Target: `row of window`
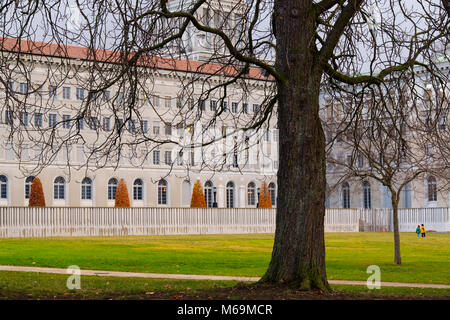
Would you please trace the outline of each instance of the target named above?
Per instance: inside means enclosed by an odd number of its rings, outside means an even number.
[[[428,202],[436,202],[438,198],[437,186],[437,182],[435,176],[429,176],[426,181],[427,198]],[[367,181],[362,182],[362,202],[363,208],[367,209],[372,208],[371,193],[371,184]],[[350,208],[350,195],[350,186],[348,182],[343,182],[341,189],[341,202],[342,208]],[[404,189],[404,205],[406,208],[411,207],[411,184],[407,184]],[[384,186],[383,205],[385,207],[390,207],[390,193],[388,188]]]
[[[66,180],[60,176],[54,179],[53,188],[53,198],[56,200],[64,200],[66,197]],[[81,200],[93,200],[93,180],[87,177],[81,181]],[[167,204],[167,182],[163,179],[158,182],[158,204]],[[142,179],[136,179],[133,183],[133,200],[143,200],[143,183]],[[115,178],[111,178],[108,182],[107,190],[108,194],[108,200],[115,200],[115,197],[118,184],[118,180]],[[6,176],[0,174],[0,199],[8,199],[8,180]],[[25,198],[29,200],[31,187],[34,177],[31,176],[26,178],[25,183]]]
[[[87,127],[92,130],[102,129],[105,131],[111,131],[113,128],[113,121],[112,117],[103,117],[101,120],[95,116],[88,119],[81,118],[72,120],[73,116],[68,114],[64,114],[61,116],[55,113],[48,113],[48,128],[54,128],[60,123],[63,129],[71,129],[75,123],[77,130],[83,130]],[[32,124],[37,128],[43,128],[44,124],[44,117],[43,113],[35,112],[32,117],[28,112],[21,112],[17,115],[11,110],[5,110],[4,123],[13,126],[15,117],[18,116],[21,126],[28,126]],[[123,119],[118,118],[114,122],[114,129],[119,130],[125,129],[132,133],[150,133],[150,125],[148,120],[142,120],[138,121],[133,119],[128,120],[125,127]],[[160,135],[163,129],[166,136],[172,135],[172,125],[169,123],[162,123],[158,121],[153,121],[152,132],[155,135]],[[193,126],[185,128],[183,127],[177,127],[177,132],[178,136],[184,136],[186,128],[191,135],[195,134]],[[266,129],[263,134],[264,141],[268,142],[271,140],[270,135],[270,130]],[[273,141],[278,142],[278,130],[274,129],[273,132]],[[222,126],[222,135],[227,135],[227,126]]]
[[[231,110],[229,106],[229,102],[222,99],[218,100],[209,100],[209,110],[213,112],[217,112],[219,107],[225,112],[239,113],[241,111],[247,115],[250,111],[249,103],[242,103],[242,107],[238,102],[231,102]],[[19,83],[18,91],[15,90],[15,83],[12,81],[8,81],[8,91],[12,94],[19,93],[23,95],[27,95],[33,92],[35,95],[42,96],[43,94],[43,87],[38,85],[34,85],[31,91],[28,83]],[[176,97],[176,104],[177,108],[181,108],[187,104],[189,108],[193,109],[196,105],[202,111],[206,111],[207,105],[208,104],[206,99],[184,99],[181,97]],[[162,105],[161,100],[164,99],[164,106],[168,108],[172,106],[173,97],[169,96],[162,97],[158,95],[151,95],[150,98],[145,99],[155,107],[159,107]],[[93,94],[91,100],[107,102],[111,100],[111,91],[105,89],[105,91]],[[75,96],[76,100],[84,101],[88,96],[88,90],[78,87],[75,90]],[[53,85],[48,85],[48,97],[57,100],[59,91],[57,86]],[[62,86],[62,98],[66,100],[72,99],[72,88],[68,86]],[[115,98],[115,103],[126,103],[125,93],[119,92]],[[252,111],[255,113],[259,112],[260,108],[260,104],[252,104]]]
[[[53,188],[53,198],[56,200],[64,200],[66,197],[66,182],[64,178],[60,176],[54,179]],[[204,194],[207,207],[212,207],[216,206],[216,189],[211,181],[207,181],[204,185]],[[85,176],[81,183],[81,200],[93,200],[93,180]],[[168,184],[166,180],[162,179],[158,182],[158,205],[168,205]],[[226,184],[226,207],[231,208],[235,207],[235,184],[231,181]],[[247,187],[248,193],[247,205],[254,206],[259,198],[259,188],[257,189],[254,182],[250,182]],[[142,179],[138,178],[133,181],[133,200],[143,200],[144,189],[144,184]],[[118,183],[117,178],[112,178],[108,180],[107,189],[108,200],[115,200]],[[0,174],[0,199],[8,199],[8,180],[6,176]],[[25,198],[29,199],[31,187],[34,177],[30,176],[25,179]],[[272,204],[276,206],[276,187],[274,183],[270,183],[268,187],[271,198]]]

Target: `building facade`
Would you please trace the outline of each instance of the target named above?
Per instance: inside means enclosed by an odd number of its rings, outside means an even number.
[[[190,27],[180,46],[172,49],[184,55],[187,59],[176,59],[171,63],[157,63],[150,68],[140,68],[151,74],[141,83],[143,90],[134,94],[137,99],[131,103],[127,100],[129,87],[122,83],[117,83],[91,95],[92,83],[99,75],[81,47],[65,46],[62,55],[56,45],[21,40],[20,60],[29,70],[27,76],[17,65],[14,50],[15,39],[2,39],[2,60],[7,62],[2,69],[0,135],[3,142],[0,146],[0,206],[27,206],[32,180],[36,176],[41,179],[47,206],[86,206],[103,207],[114,206],[115,192],[120,178],[126,181],[132,207],[189,207],[193,185],[196,180],[202,181],[207,207],[257,207],[259,190],[262,182],[268,183],[272,204],[276,207],[278,156],[278,131],[275,116],[257,130],[242,130],[255,122],[268,95],[273,95],[275,84],[262,70],[251,68],[242,83],[230,83],[225,94],[221,88],[204,96],[206,82],[209,87],[225,83],[233,75],[210,71],[220,69],[220,64],[204,63],[217,49],[213,38]],[[368,179],[361,181],[356,179],[343,182],[327,194],[326,206],[332,208],[387,208],[391,207],[389,191],[379,182]],[[431,175],[425,175],[416,179],[405,188],[401,197],[400,207],[446,207],[450,205],[448,182]],[[238,22],[243,18],[238,9],[231,15],[225,11],[234,9],[237,1],[223,1],[199,11],[201,20],[216,27],[228,26],[230,30],[239,28]],[[338,169],[328,168],[327,175],[330,186],[336,183],[341,174]],[[93,112],[79,113],[87,105],[85,100],[95,100]],[[169,1],[169,8],[180,8],[190,1]],[[96,151],[96,147],[106,144],[115,148]],[[440,65],[448,75],[449,63],[445,61]],[[136,113],[125,114],[128,107],[136,108]],[[329,115],[324,108],[323,120],[337,115]],[[119,136],[120,146],[110,142]]]

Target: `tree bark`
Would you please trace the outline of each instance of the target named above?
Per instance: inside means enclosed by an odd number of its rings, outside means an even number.
[[[278,107],[279,147],[280,167],[278,171],[278,185],[276,228],[272,257],[268,270],[261,280],[263,282],[284,283],[296,285],[302,289],[315,289],[330,290],[326,276],[325,261],[324,228],[326,176],[325,153],[325,138],[319,116],[319,100],[321,73],[315,66],[314,43],[315,22],[312,10],[312,1],[296,0],[275,1],[273,22],[277,45],[275,67],[287,80],[277,82],[279,97]]]
[[[396,198],[397,198],[397,195],[393,192],[392,197],[393,217],[394,239],[394,263],[400,265],[401,263],[400,242],[399,224],[398,215],[398,206],[399,202]]]

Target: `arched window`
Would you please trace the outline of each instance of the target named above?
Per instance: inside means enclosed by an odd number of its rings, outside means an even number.
[[[92,180],[89,178],[85,177],[82,181],[81,186],[81,199],[84,200],[92,200]]]
[[[7,199],[8,197],[7,188],[8,190],[8,180],[6,176],[2,175],[0,175],[0,199]]]
[[[33,180],[34,180],[34,176],[30,176],[26,178],[25,183],[25,199],[29,199],[30,195],[31,188]]]
[[[427,180],[428,192],[428,202],[437,201],[437,184],[436,179],[434,176],[430,176]]]
[[[346,181],[342,186],[342,207],[345,208],[350,208],[350,187],[348,183]]]
[[[368,209],[372,208],[371,207],[371,187],[369,182],[368,181],[364,181],[363,184],[363,208]]]
[[[213,206],[214,199],[213,198],[213,184],[211,181],[207,181],[204,186],[205,194],[205,201],[208,208]]]
[[[56,177],[54,181],[54,199],[65,199],[65,179],[62,177]]]
[[[271,199],[272,206],[276,206],[276,197],[277,199],[276,192],[276,187],[275,183],[271,182],[270,184],[269,182],[268,188]]]
[[[162,205],[166,205],[167,203],[167,182],[163,179],[159,181],[158,186],[158,204]]]
[[[230,182],[227,183],[226,188],[226,207],[229,208],[234,208],[234,204],[235,198],[234,193],[234,183],[230,181]]]
[[[115,197],[118,183],[117,179],[113,178],[110,178],[108,182],[108,200],[115,200]]]
[[[251,182],[248,185],[248,205],[251,206],[255,205],[255,183]]]
[[[143,181],[140,179],[136,179],[133,184],[133,199],[136,200],[143,200]]]

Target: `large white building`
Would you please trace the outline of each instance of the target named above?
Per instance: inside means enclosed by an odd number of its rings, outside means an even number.
[[[247,82],[251,93],[243,99],[239,87],[231,87],[226,98],[222,101],[219,94],[206,100],[186,99],[180,98],[181,82],[191,80],[190,72],[185,72],[188,65],[194,68],[201,64],[195,61],[178,61],[175,68],[157,67],[145,97],[135,104],[141,118],[124,120],[120,115],[111,113],[107,106],[122,97],[120,89],[112,87],[99,96],[99,112],[94,116],[73,120],[90,91],[78,80],[90,75],[83,59],[83,47],[66,46],[67,55],[61,58],[55,45],[21,41],[23,48],[30,47],[21,56],[24,62],[33,65],[29,81],[19,73],[13,75],[7,80],[8,88],[3,87],[0,99],[6,100],[6,95],[10,95],[8,100],[15,108],[6,103],[2,105],[0,132],[3,143],[0,148],[0,171],[1,205],[14,206],[26,206],[33,177],[33,168],[46,161],[50,161],[38,175],[43,185],[47,206],[113,206],[117,183],[122,177],[126,181],[130,195],[132,206],[160,206],[185,207],[190,205],[192,185],[198,179],[203,183],[207,206],[230,207],[256,207],[258,202],[258,190],[263,180],[269,185],[274,205],[276,205],[276,172],[278,165],[277,141],[278,133],[273,123],[263,130],[245,133],[240,130],[239,123],[245,123],[257,113],[267,87],[273,85],[260,70],[251,69]],[[120,124],[125,126],[122,135],[124,145],[119,158],[106,153],[89,158],[91,148],[102,143]],[[62,139],[76,133],[77,129],[83,138],[77,143],[72,141],[59,150],[43,150],[36,141],[36,135],[54,135]],[[56,74],[63,67],[69,70],[68,74],[78,74],[55,84],[45,77],[49,70]],[[186,108],[191,108],[203,112],[203,117],[187,124]],[[173,143],[141,143],[132,148],[126,145],[142,136],[159,142],[169,140]],[[195,148],[188,147],[207,138],[227,136],[208,146]],[[213,127],[207,123],[217,112],[221,101],[225,109]],[[21,141],[16,134],[9,138],[12,131],[24,131],[35,139]],[[214,83],[219,83],[228,77],[216,75],[210,80]],[[7,38],[3,43],[4,48],[16,41]],[[192,97],[200,96],[199,87]]]
[[[113,206],[118,180],[124,178],[127,184],[132,206],[138,207],[155,206],[189,207],[193,183],[199,179],[203,184],[207,205],[222,207],[256,207],[258,203],[258,189],[264,180],[269,186],[273,205],[276,206],[278,155],[278,133],[275,116],[259,130],[242,131],[258,114],[267,94],[275,88],[274,84],[261,69],[251,68],[244,81],[247,87],[245,95],[239,83],[230,85],[225,96],[221,90],[212,92],[208,97],[202,97],[204,83],[219,85],[231,77],[228,73],[212,73],[221,67],[217,64],[202,64],[215,49],[214,39],[190,28],[179,48],[187,59],[177,59],[169,63],[158,63],[147,71],[152,73],[151,81],[144,83],[145,91],[133,105],[139,112],[139,118],[112,111],[111,105],[127,104],[126,94],[120,84],[113,85],[95,96],[97,109],[94,114],[78,117],[80,108],[88,97],[93,72],[85,48],[72,46],[59,47],[53,44],[1,38],[2,76],[0,99],[1,103],[0,138],[0,206],[27,206],[30,189],[36,167],[46,165],[37,175],[42,180],[47,206]],[[391,207],[385,187],[374,181],[363,182],[354,180],[345,182],[327,197],[326,207],[347,208],[371,207],[376,208]],[[449,205],[448,189],[435,187],[449,182],[426,176],[406,187],[400,207],[444,207]],[[202,12],[207,21],[217,21],[229,25],[230,29],[237,27],[233,24],[241,18],[237,12],[233,16],[206,7]],[[91,150],[105,142],[123,125],[121,155],[117,155],[117,149],[91,154]],[[67,137],[69,142],[57,149],[37,143],[41,134],[47,143],[52,135],[63,142]],[[18,42],[21,46],[20,61],[30,67],[29,78],[18,70],[15,58]],[[232,8],[236,1],[221,1],[220,9]],[[203,147],[199,146],[202,142],[225,136],[224,138]],[[189,2],[169,1],[169,6],[176,7]],[[331,182],[340,173],[331,171],[327,174]],[[448,70],[450,64],[446,61],[441,65]],[[216,117],[219,108],[225,109]],[[218,118],[214,125],[209,121]],[[185,96],[188,87],[192,91]]]

